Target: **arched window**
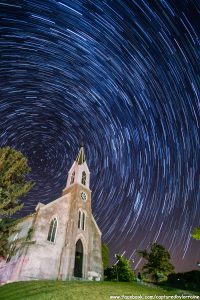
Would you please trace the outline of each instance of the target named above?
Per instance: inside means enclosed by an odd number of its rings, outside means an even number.
[[[83,211],[82,216],[82,230],[85,230],[85,213]]]
[[[75,176],[75,172],[74,170],[71,176],[71,178],[70,185],[74,183]]]
[[[78,228],[81,229],[81,211],[79,211],[78,225]]]
[[[86,172],[84,170],[82,173],[82,179],[81,183],[84,185],[86,185]]]
[[[51,242],[55,242],[55,238],[57,227],[57,221],[55,217],[52,221],[51,221],[48,235],[47,240]]]
[[[85,228],[86,216],[84,212],[80,211],[79,210],[78,221],[78,228],[84,230],[85,230]]]

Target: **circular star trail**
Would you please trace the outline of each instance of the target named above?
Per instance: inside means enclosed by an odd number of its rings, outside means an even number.
[[[21,151],[27,156],[32,170],[30,177],[36,184],[24,201],[24,209],[16,215],[19,217],[33,212],[37,202],[47,203],[60,196],[66,182],[68,171],[79,150],[80,140],[84,141],[88,165],[91,172],[91,188],[93,192],[92,206],[94,215],[103,233],[103,239],[110,247],[112,261],[115,253],[121,253],[126,250],[126,257],[135,259],[134,268],[139,269],[142,264],[135,251],[148,247],[150,242],[157,242],[164,245],[169,252],[178,271],[194,269],[200,255],[198,242],[191,239],[191,232],[194,226],[200,226],[200,199],[199,178],[200,172],[199,137],[200,116],[199,112],[200,62],[200,28],[199,17],[200,5],[198,0],[167,1],[137,0],[90,0],[59,0],[1,0],[0,5],[0,134],[0,146],[9,145]]]

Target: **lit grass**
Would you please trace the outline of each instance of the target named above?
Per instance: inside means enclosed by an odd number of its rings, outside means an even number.
[[[174,289],[166,290],[152,286],[148,286],[134,282],[135,283],[109,282],[87,282],[53,281],[31,281],[27,282],[23,282],[11,283],[0,287],[0,300],[68,300],[107,300],[111,299],[110,296],[135,295],[143,295],[141,296],[150,295],[180,295],[188,293],[178,290]]]

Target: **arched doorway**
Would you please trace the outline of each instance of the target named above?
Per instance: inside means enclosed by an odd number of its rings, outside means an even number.
[[[82,278],[83,261],[83,246],[81,240],[79,239],[76,244],[75,255],[74,272],[74,276],[77,277]]]

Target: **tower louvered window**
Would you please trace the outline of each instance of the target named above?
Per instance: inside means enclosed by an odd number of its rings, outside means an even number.
[[[48,235],[47,240],[51,242],[55,242],[55,239],[57,227],[57,221],[55,217],[52,221],[51,221]]]
[[[86,172],[84,170],[82,173],[82,179],[81,183],[84,185],[86,185]]]

